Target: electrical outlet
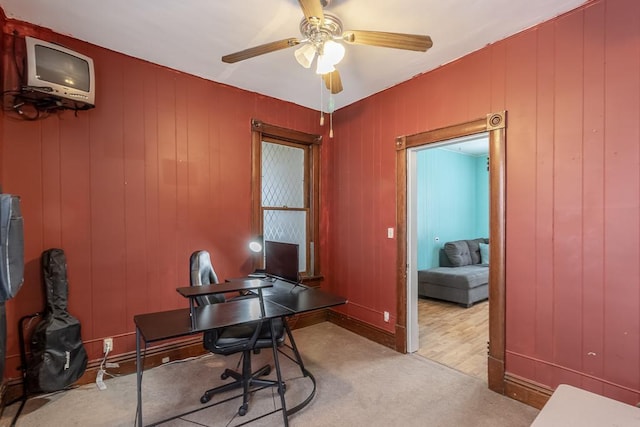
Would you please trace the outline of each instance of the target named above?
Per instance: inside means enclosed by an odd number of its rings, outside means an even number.
[[[103,341],[103,353],[105,353],[113,351],[113,339],[111,338],[105,338]]]
[[[389,313],[388,311],[384,311],[383,315],[384,321],[388,323],[389,321]]]

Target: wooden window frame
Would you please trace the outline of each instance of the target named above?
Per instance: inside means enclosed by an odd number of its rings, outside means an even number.
[[[320,277],[321,267],[319,253],[319,235],[320,227],[319,223],[320,203],[320,148],[322,136],[289,129],[268,124],[254,118],[251,123],[252,139],[252,196],[251,200],[252,210],[251,231],[254,236],[263,235],[262,188],[261,178],[262,174],[262,141],[275,143],[306,149],[305,164],[305,179],[309,178],[305,194],[305,207],[308,212],[307,231],[307,274],[302,276],[302,281],[308,281]],[[254,258],[254,268],[263,268],[263,259],[259,255]],[[308,242],[313,242],[312,246]]]

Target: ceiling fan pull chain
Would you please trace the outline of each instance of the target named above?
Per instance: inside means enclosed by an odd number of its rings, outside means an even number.
[[[333,139],[333,113],[335,108],[335,104],[333,94],[332,82],[333,80],[334,79],[330,78],[330,93],[329,104],[328,108],[330,115],[330,128],[329,137]]]
[[[320,77],[320,126],[324,126],[324,120],[323,101],[323,79],[321,74]]]
[[[333,138],[333,113],[331,113],[330,116],[330,128],[329,137],[332,138]]]

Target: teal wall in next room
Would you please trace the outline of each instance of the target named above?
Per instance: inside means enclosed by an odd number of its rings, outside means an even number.
[[[438,251],[447,241],[485,237],[489,237],[489,177],[487,169],[488,155],[476,156],[459,153],[443,148],[435,148],[419,151],[417,157],[417,270],[438,267]]]

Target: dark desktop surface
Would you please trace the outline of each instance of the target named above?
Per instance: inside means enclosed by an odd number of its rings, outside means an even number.
[[[180,287],[176,289],[181,295],[188,298],[198,296],[213,294],[217,294],[238,291],[250,290],[268,287],[272,286],[272,285],[258,278],[242,278],[240,279],[234,279],[232,284],[229,281],[222,283],[194,286]]]
[[[230,278],[225,280],[225,283],[229,282],[258,281],[264,284],[270,284],[272,285],[256,286],[255,289],[260,288],[266,288],[271,286],[275,283],[282,283],[295,284],[298,286],[307,287],[298,282],[294,280],[290,280],[274,275],[267,273],[260,272],[256,273],[249,273],[246,277]]]
[[[267,300],[264,301],[264,315],[262,315],[261,307],[259,298],[249,298],[225,302],[221,304],[212,304],[194,308],[195,326],[191,325],[190,308],[143,314],[134,316],[134,321],[147,343],[194,334],[216,328],[236,325],[244,323],[291,315],[291,310],[287,307],[276,303],[272,303]]]
[[[140,314],[134,316],[134,322],[146,342],[151,342],[164,339],[169,339],[184,336],[193,333],[197,333],[197,331],[192,330],[189,307],[175,310]]]
[[[209,293],[209,287],[217,292],[223,291],[227,288],[237,290],[241,287],[256,294],[258,289],[262,290],[265,314],[261,315],[260,298],[250,298],[228,301],[223,304],[213,304],[194,308],[195,323],[192,327],[189,308],[136,315],[134,321],[147,342],[162,340],[193,334],[217,327],[229,326],[246,322],[291,315],[340,305],[346,302],[345,298],[297,283],[273,277],[267,277],[263,279],[228,279],[231,281],[220,284],[178,288],[185,297],[192,297]]]
[[[274,285],[273,286],[262,290],[265,301],[285,307],[296,314],[319,309],[327,308],[343,304],[347,302],[345,298],[324,291],[320,289],[308,287],[302,284],[288,281],[277,278],[265,278]]]
[[[266,277],[259,279],[252,279],[261,281],[268,286],[259,286],[266,303],[273,303],[285,307],[294,313],[298,313],[331,307],[347,303],[346,298],[329,293],[324,291],[319,288],[309,287],[303,284],[297,282],[285,280],[278,277],[274,277],[267,274]],[[246,280],[246,278],[230,278],[226,282],[233,282]],[[257,296],[257,290],[250,291]]]

